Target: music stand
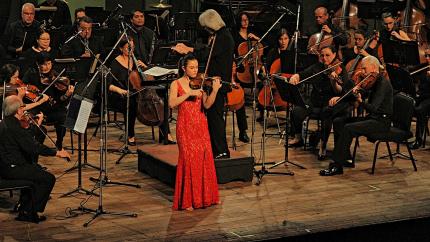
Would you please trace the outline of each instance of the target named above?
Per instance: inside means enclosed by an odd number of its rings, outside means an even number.
[[[411,65],[415,66],[419,64],[419,56],[418,43],[415,41],[407,41],[393,40],[389,39],[389,40],[384,41],[382,47],[384,55],[384,63],[394,63],[399,64],[402,66],[407,66]]]
[[[301,93],[299,89],[299,86],[288,83],[288,79],[282,76],[274,75],[274,79],[273,79],[277,89],[279,92],[282,100],[287,102],[296,106],[301,106],[299,107],[307,108]],[[289,163],[298,167],[302,169],[307,169],[301,165],[291,161],[289,161],[288,154],[288,139],[289,135],[288,131],[289,129],[288,124],[289,126],[289,120],[287,120],[285,129],[286,131],[284,148],[285,146],[285,155],[284,160],[274,164],[269,169],[277,166],[284,163]]]
[[[401,67],[397,67],[392,65],[387,64],[386,69],[390,79],[390,81],[392,85],[395,90],[403,92],[415,97],[416,95],[415,85],[413,80],[408,71]]]

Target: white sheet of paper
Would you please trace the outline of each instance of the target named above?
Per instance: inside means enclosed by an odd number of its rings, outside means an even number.
[[[158,77],[159,76],[161,76],[171,74],[176,74],[178,73],[178,69],[169,69],[155,66],[145,71],[144,70],[144,74]]]
[[[93,104],[93,103],[84,99],[83,101],[82,99],[81,107],[80,107],[78,116],[75,123],[74,130],[80,133],[84,133],[88,123],[92,108]]]

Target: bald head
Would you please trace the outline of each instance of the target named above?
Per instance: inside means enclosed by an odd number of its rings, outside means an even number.
[[[318,25],[322,25],[326,23],[329,17],[327,8],[320,6],[321,7],[317,7],[314,11],[315,20]]]

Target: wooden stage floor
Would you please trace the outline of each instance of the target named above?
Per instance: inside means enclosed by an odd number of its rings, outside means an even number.
[[[321,168],[326,168],[329,161],[318,161],[314,153],[298,148],[289,150],[289,159],[306,167],[301,169],[292,165],[276,167],[273,171],[293,171],[295,176],[265,175],[260,186],[255,185],[255,177],[253,183],[235,182],[219,185],[222,205],[191,211],[172,211],[173,189],[137,170],[137,154],[129,154],[117,166],[115,162],[120,154],[108,153],[108,176],[110,180],[139,184],[141,188],[110,185],[103,188],[103,209],[108,212],[131,212],[139,214],[134,218],[119,216],[103,215],[94,220],[88,227],[83,227],[84,223],[91,218],[93,214],[82,214],[72,217],[68,217],[70,209],[77,208],[83,203],[88,208],[96,209],[98,205],[98,197],[79,194],[59,199],[60,195],[77,187],[77,171],[64,174],[64,170],[73,166],[74,162],[69,163],[53,157],[39,159],[42,164],[58,177],[52,196],[45,212],[48,220],[40,224],[36,224],[14,221],[15,214],[9,213],[18,196],[10,198],[8,193],[0,193],[0,241],[20,241],[24,240],[47,241],[88,241],[92,240],[109,241],[207,240],[212,241],[239,240],[257,240],[293,236],[387,222],[430,216],[430,151],[426,149],[413,151],[417,160],[418,172],[414,172],[410,160],[396,159],[393,163],[386,159],[378,161],[375,175],[369,175],[373,145],[362,138],[357,158],[357,168],[345,169],[345,174],[333,177],[321,177],[317,174]],[[279,135],[268,137],[266,141],[266,162],[283,160],[284,156],[284,145],[279,143]],[[140,146],[152,144],[150,128],[137,124],[138,146],[130,149],[135,150]],[[109,127],[108,147],[113,149],[121,147],[119,139],[122,131],[114,127]],[[254,148],[254,156],[258,162],[262,162],[261,141],[262,126],[257,123]],[[88,167],[83,170],[83,188],[90,189],[95,186],[88,178],[99,176],[97,171]],[[249,157],[251,145],[238,142],[237,150]],[[90,151],[89,156],[89,163],[99,165],[99,152]],[[99,137],[91,140],[89,149],[99,149]],[[228,140],[231,145],[231,117],[228,119]],[[66,134],[65,146],[70,144],[70,135]],[[270,128],[267,132],[276,133],[277,128]],[[171,123],[171,130],[174,135],[175,124]],[[334,148],[331,139],[327,149]],[[271,116],[269,123],[274,125],[274,120]],[[381,145],[381,151],[386,152],[385,147]],[[251,109],[246,111],[251,117]],[[73,161],[78,156],[75,152]],[[51,129],[50,134],[56,136]]]

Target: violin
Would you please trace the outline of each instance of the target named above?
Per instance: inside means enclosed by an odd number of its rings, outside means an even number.
[[[20,124],[23,129],[27,129],[30,128],[30,125],[33,124],[38,121],[39,117],[39,116],[33,114],[28,112],[24,112],[24,114],[20,120],[19,121]]]
[[[41,79],[41,83],[45,85],[49,85],[54,81],[56,82],[53,84],[56,89],[62,92],[68,91],[67,90],[70,84],[70,79],[66,77],[61,76],[62,71],[59,75],[55,70],[53,70],[47,73],[40,73]]]
[[[339,84],[342,84],[343,82],[341,75],[341,74],[343,70],[341,66],[342,62],[336,58],[328,65],[325,65],[326,71],[323,73],[326,74],[331,81],[335,81]],[[337,76],[330,75],[334,72],[336,75]]]
[[[337,100],[336,103],[337,104],[346,97],[350,94],[357,88],[359,88],[363,90],[370,90],[374,85],[378,79],[381,73],[373,72],[366,74],[364,72],[360,72],[359,77],[358,77],[360,81],[352,88]]]
[[[5,92],[5,96],[14,95],[18,94],[17,93],[17,89],[23,87],[26,89],[25,98],[32,102],[36,102],[42,95],[37,87],[33,85],[28,84],[24,84],[20,79],[18,79],[15,84],[8,83],[7,82],[6,87],[1,86],[0,89],[2,93]]]
[[[193,90],[197,90],[201,89],[205,91],[205,92],[209,94],[212,90],[213,81],[220,78],[219,76],[209,77],[203,78],[204,74],[199,74],[194,78],[190,78],[189,87]],[[239,88],[236,83],[228,82],[220,80],[221,84],[223,84],[231,86],[233,88],[237,89]]]

